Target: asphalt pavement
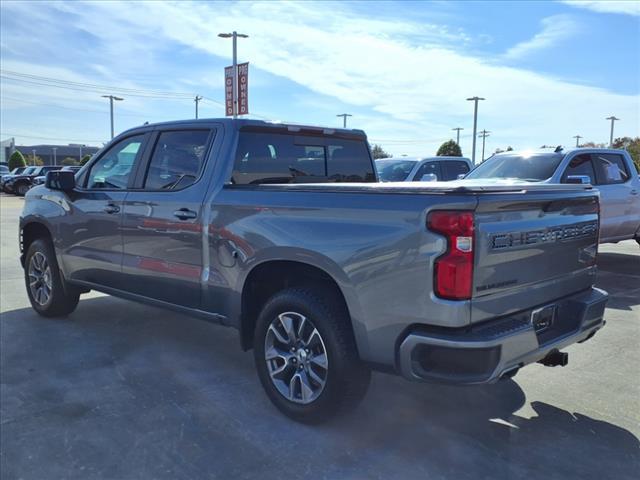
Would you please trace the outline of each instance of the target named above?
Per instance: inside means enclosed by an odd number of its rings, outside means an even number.
[[[612,294],[606,313],[607,326],[590,341],[569,347],[569,364],[565,367],[528,366],[513,379],[485,387],[450,387],[412,383],[387,374],[375,374],[365,400],[355,412],[318,427],[303,426],[286,419],[268,402],[254,371],[252,354],[240,350],[236,331],[188,317],[96,293],[84,295],[75,313],[64,319],[40,318],[29,306],[18,256],[18,218],[23,199],[0,195],[0,479],[26,479],[294,479],[482,479],[640,479],[640,248],[634,241],[600,247],[598,286]]]

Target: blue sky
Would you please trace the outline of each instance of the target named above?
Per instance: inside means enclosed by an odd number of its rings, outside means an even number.
[[[452,127],[463,127],[461,142],[464,154],[471,154],[472,105],[464,99],[474,95],[487,97],[480,105],[479,129],[489,129],[487,151],[500,147],[534,148],[544,144],[572,145],[574,134],[596,142],[608,141],[608,115],[617,115],[616,135],[640,135],[640,2],[625,1],[527,2],[265,2],[62,3],[2,1],[0,49],[3,74],[14,72],[109,87],[126,100],[116,104],[116,133],[147,121],[194,118],[194,101],[183,94],[200,94],[208,98],[200,104],[201,117],[223,116],[223,67],[230,62],[230,41],[218,38],[216,33],[235,29],[251,37],[239,42],[239,61],[250,61],[250,109],[256,118],[339,127],[338,113],[350,112],[349,126],[365,129],[371,140],[394,154],[433,154],[440,143],[452,137]],[[108,104],[99,91],[78,91],[18,81],[4,77],[1,86],[1,139],[14,135],[18,143],[82,143],[100,145],[109,139]],[[120,88],[175,92],[174,98],[156,98],[127,95]]]

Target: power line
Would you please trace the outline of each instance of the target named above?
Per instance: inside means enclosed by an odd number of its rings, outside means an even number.
[[[89,143],[93,142],[94,143],[104,143],[105,141],[104,139],[98,140],[80,140],[77,138],[66,138],[44,137],[35,135],[27,134],[10,133],[6,132],[0,132],[0,135],[8,137],[17,137],[32,138],[44,140],[69,141],[74,142]]]
[[[59,105],[27,100],[12,97],[4,96],[1,98],[21,103],[58,108],[69,110],[88,112],[95,113],[106,114],[110,113],[108,111],[104,110],[86,109],[74,107],[70,107]],[[119,113],[119,116],[143,117],[147,118],[149,115],[126,113]]]

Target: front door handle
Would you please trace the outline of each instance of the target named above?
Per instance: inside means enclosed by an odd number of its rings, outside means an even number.
[[[182,208],[173,212],[173,215],[181,220],[194,219],[197,217],[197,213],[194,211],[190,210],[186,208]]]
[[[109,214],[114,214],[119,212],[120,211],[120,207],[114,204],[107,204],[104,208],[104,212],[108,213]]]
[[[633,195],[637,195],[638,194],[638,190],[634,189],[629,192]]]

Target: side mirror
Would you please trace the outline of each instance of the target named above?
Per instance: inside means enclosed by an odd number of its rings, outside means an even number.
[[[437,175],[432,173],[427,173],[429,174],[425,174],[421,177],[420,181],[425,182],[429,182],[438,181],[438,179]]]
[[[45,184],[46,188],[53,190],[57,190],[67,192],[72,191],[75,187],[75,176],[74,172],[68,171],[49,171],[46,176]]]
[[[466,175],[467,174],[458,174],[457,177],[457,179],[464,179]]]
[[[565,180],[565,183],[572,184],[591,184],[591,178],[587,175],[568,175]]]

